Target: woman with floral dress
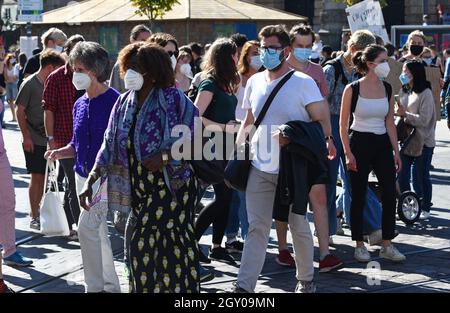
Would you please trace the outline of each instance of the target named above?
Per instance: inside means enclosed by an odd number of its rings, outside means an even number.
[[[199,292],[198,257],[198,248],[193,229],[192,212],[198,200],[197,194],[197,180],[187,162],[173,160],[170,149],[178,139],[171,136],[171,132],[177,125],[186,125],[194,132],[194,119],[199,112],[181,91],[173,87],[175,82],[174,73],[168,53],[158,45],[150,43],[135,43],[124,48],[119,55],[120,70],[124,78],[125,86],[129,91],[121,96],[113,109],[102,147],[99,152],[96,163],[80,196],[81,206],[88,208],[86,201],[92,198],[92,185],[100,177],[107,180],[108,198],[108,208],[126,213],[130,207],[137,220],[130,244],[131,276],[130,283],[133,291],[140,293],[180,293]]]

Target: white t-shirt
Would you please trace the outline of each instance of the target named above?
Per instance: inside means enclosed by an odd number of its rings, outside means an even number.
[[[236,94],[237,100],[238,98],[238,103],[236,107],[235,116],[236,114],[236,120],[241,121],[243,121],[245,118],[247,110],[243,108],[243,103],[245,92],[246,86],[245,88],[242,84],[242,79],[241,77],[241,82],[239,86],[239,88]]]
[[[295,72],[293,76],[288,80],[275,97],[262,122],[252,139],[252,152],[255,156],[251,164],[259,170],[267,173],[278,174],[279,166],[279,152],[280,154],[279,142],[272,135],[280,126],[290,121],[301,121],[310,122],[311,118],[306,110],[307,105],[316,102],[321,102],[323,98],[317,85],[313,79],[309,76],[300,72]],[[269,83],[266,77],[267,73],[265,71],[254,75],[247,82],[243,104],[243,109],[251,109],[256,120],[271,92],[283,77]]]

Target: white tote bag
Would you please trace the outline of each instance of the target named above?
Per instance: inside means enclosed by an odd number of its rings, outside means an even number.
[[[40,215],[41,233],[46,236],[52,237],[53,236],[68,236],[70,232],[65,212],[63,206],[57,180],[57,173],[56,171],[55,162],[47,161],[47,164],[45,176],[44,195],[40,207]],[[46,192],[47,187],[48,185],[48,191]]]

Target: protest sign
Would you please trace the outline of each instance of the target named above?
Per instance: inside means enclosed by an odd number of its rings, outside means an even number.
[[[389,38],[386,29],[383,15],[379,1],[369,0],[364,1],[347,8],[346,9],[347,16],[350,28],[352,32],[356,32],[357,30],[361,30],[366,29],[381,37],[385,42],[389,42]]]

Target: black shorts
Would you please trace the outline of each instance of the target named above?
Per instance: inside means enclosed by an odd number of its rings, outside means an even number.
[[[310,186],[319,185],[325,185],[329,183],[328,169],[325,164],[321,164],[311,165],[309,163],[308,170],[308,182]]]
[[[44,157],[45,152],[47,151],[47,147],[46,146],[42,146],[34,145],[34,151],[35,152],[31,153],[24,151],[26,163],[26,167],[29,174],[40,174],[45,175],[46,165],[47,165],[47,161]]]

